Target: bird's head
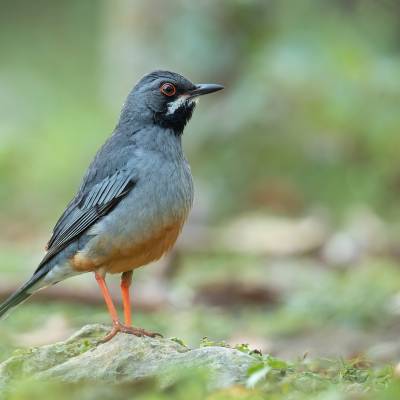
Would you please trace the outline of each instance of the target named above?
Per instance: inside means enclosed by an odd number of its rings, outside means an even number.
[[[181,134],[186,124],[191,117],[199,96],[217,91],[223,89],[223,86],[215,84],[194,84],[179,74],[167,71],[155,71],[146,75],[138,82],[129,96],[127,106],[133,106],[144,115],[151,116],[153,122],[164,127],[173,129],[177,134]]]

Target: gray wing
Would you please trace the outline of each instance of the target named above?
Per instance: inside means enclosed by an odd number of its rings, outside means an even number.
[[[66,210],[54,227],[53,234],[48,243],[47,248],[48,251],[35,272],[38,272],[45,264],[49,260],[76,239],[102,217],[110,212],[119,202],[135,185],[132,175],[123,171],[119,171],[114,174],[102,180],[91,187],[89,191],[85,193],[80,191],[75,199],[71,201]]]

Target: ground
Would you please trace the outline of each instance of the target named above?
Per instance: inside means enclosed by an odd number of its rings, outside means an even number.
[[[394,372],[400,356],[400,347],[397,339],[400,324],[398,310],[398,286],[400,271],[392,257],[366,257],[355,266],[337,267],[328,266],[321,261],[320,256],[311,254],[277,257],[219,252],[211,254],[190,254],[172,261],[177,269],[167,278],[159,278],[164,266],[153,266],[136,273],[133,289],[133,296],[136,302],[134,309],[134,322],[138,326],[163,333],[165,339],[174,337],[173,346],[183,343],[190,348],[213,346],[237,348],[254,359],[238,382],[228,388],[210,388],[209,379],[188,367],[178,375],[178,379],[169,385],[160,386],[159,378],[147,378],[143,381],[120,382],[111,388],[102,380],[97,385],[49,382],[45,384],[19,378],[12,398],[24,398],[24,393],[31,393],[30,398],[43,398],[44,390],[50,394],[75,392],[88,398],[98,392],[123,398],[128,393],[140,393],[141,398],[186,398],[183,393],[189,393],[192,398],[263,398],[267,395],[274,399],[306,398],[331,399],[353,398],[394,399],[399,397],[400,387]],[[0,342],[2,361],[13,355],[24,355],[30,348],[63,340],[87,323],[109,323],[108,315],[98,298],[92,299],[91,294],[96,292],[96,286],[91,277],[87,276],[64,283],[48,291],[50,297],[25,303],[1,323]],[[15,282],[23,275],[30,256],[19,251],[12,255],[9,250],[10,267],[19,266],[9,271]],[[72,288],[83,289],[87,298],[65,299],[56,297]],[[66,355],[74,358],[77,353],[92,349],[89,341]],[[116,289],[119,281],[110,279],[110,285]]]
[[[19,351],[0,365],[0,378],[1,398],[18,399],[22,398],[41,399],[73,393],[81,398],[91,398],[100,395],[104,398],[124,398],[129,395],[145,399],[205,399],[261,399],[266,397],[275,399],[308,398],[329,399],[333,398],[382,399],[396,398],[400,389],[400,381],[390,366],[377,368],[361,359],[351,361],[337,360],[308,360],[304,358],[295,362],[287,362],[251,349],[244,344],[231,347],[224,343],[216,343],[205,339],[197,349],[191,349],[177,339],[149,338],[139,338],[125,334],[119,334],[110,342],[100,344],[99,340],[107,331],[107,327],[99,325],[87,325],[65,342]]]

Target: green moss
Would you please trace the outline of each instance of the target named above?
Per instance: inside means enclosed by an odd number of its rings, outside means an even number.
[[[217,341],[210,339],[207,337],[203,337],[200,343],[200,347],[209,347],[213,346],[224,347],[228,347],[229,349],[230,345],[229,344],[222,340],[223,341]]]

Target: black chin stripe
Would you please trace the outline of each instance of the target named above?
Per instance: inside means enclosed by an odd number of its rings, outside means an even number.
[[[176,134],[182,134],[184,128],[192,116],[193,112],[195,108],[195,101],[188,104],[184,103],[179,107],[171,114],[168,114],[168,108],[165,109],[164,113],[156,113],[154,118],[154,122],[159,125],[168,128],[172,128]]]

